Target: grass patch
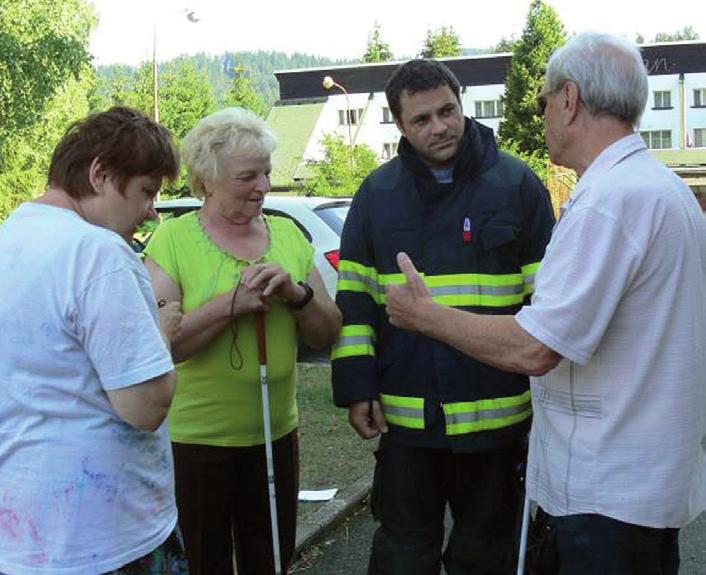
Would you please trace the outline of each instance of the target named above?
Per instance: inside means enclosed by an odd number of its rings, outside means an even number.
[[[348,423],[348,410],[338,408],[333,405],[330,377],[331,371],[330,365],[299,364],[299,376],[298,399],[300,419],[299,431],[300,453],[300,489],[322,489],[335,487],[342,490],[364,475],[372,472],[374,465],[374,458],[372,454],[377,445],[377,440],[362,440]],[[300,502],[298,517],[302,518],[320,508],[323,503]]]

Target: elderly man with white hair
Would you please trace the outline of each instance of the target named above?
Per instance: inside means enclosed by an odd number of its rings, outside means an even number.
[[[540,101],[544,117],[546,140],[552,162],[574,169],[581,179],[565,205],[538,273],[532,303],[513,316],[480,316],[435,304],[409,258],[403,253],[397,257],[408,282],[388,288],[388,312],[394,324],[439,339],[490,365],[533,375],[532,398],[534,412],[526,488],[547,521],[555,564],[541,567],[541,574],[677,574],[679,565],[678,530],[705,509],[706,497],[704,454],[706,423],[706,228],[698,203],[686,185],[651,155],[635,130],[648,96],[647,73],[638,49],[626,40],[590,32],[575,37],[551,56]]]

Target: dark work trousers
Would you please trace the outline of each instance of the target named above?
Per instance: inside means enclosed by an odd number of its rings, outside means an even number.
[[[596,514],[580,514],[557,517],[549,516],[540,509],[530,534],[530,542],[537,545],[536,549],[528,550],[529,574],[537,575],[677,575],[679,567],[678,529],[668,528],[662,529],[639,526]]]
[[[273,575],[274,567],[265,453],[265,445],[249,447],[223,447],[173,443],[177,507],[191,575],[233,575],[233,550],[235,546],[238,575]],[[294,553],[297,506],[299,464],[297,429],[273,443],[273,451],[282,571],[284,573]]]
[[[454,453],[446,449],[415,448],[390,441],[383,437],[376,455],[377,460],[371,502],[373,516],[380,524],[374,535],[368,574],[373,575],[438,575],[441,567],[445,509],[448,501],[454,523],[443,556],[444,567],[449,575],[509,575],[515,570],[523,496],[521,473],[526,455],[524,442],[505,448],[473,453]]]

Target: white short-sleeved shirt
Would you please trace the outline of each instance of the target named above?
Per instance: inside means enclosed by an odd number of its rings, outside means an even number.
[[[123,239],[111,231],[88,224],[72,211],[30,202],[20,207],[0,227],[0,572],[16,575],[84,575],[109,572],[146,554],[163,543],[175,527],[177,515],[173,487],[173,465],[166,423],[154,432],[139,431],[123,421],[112,408],[104,391],[120,389],[162,375],[174,367],[160,335],[154,294],[145,268]]]
[[[552,516],[593,512],[631,523],[654,527],[680,527],[706,507],[706,475],[704,465],[706,406],[706,228],[702,214],[689,188],[647,151],[640,135],[630,135],[607,148],[586,170],[557,224],[537,277],[531,307],[524,308],[516,317],[522,328],[565,358],[546,376],[532,379],[533,422],[528,467],[528,493]]]

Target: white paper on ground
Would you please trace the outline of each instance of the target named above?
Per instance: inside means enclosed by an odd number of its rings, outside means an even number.
[[[315,490],[300,490],[298,497],[299,501],[329,501],[334,497],[338,490],[336,487],[331,489]]]

